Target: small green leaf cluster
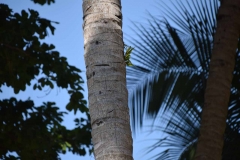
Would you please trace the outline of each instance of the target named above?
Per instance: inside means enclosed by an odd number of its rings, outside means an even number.
[[[67,149],[72,152],[81,155],[85,155],[87,148],[91,152],[92,148],[91,143],[91,128],[88,113],[87,103],[83,95],[83,87],[82,89],[83,80],[80,75],[81,70],[73,66],[69,65],[65,57],[61,57],[59,52],[55,50],[54,44],[48,44],[41,41],[48,35],[49,29],[53,35],[55,28],[52,21],[39,17],[38,12],[30,9],[28,11],[22,10],[21,13],[14,13],[6,4],[0,4],[0,82],[0,92],[2,92],[1,87],[6,86],[13,88],[16,95],[21,91],[25,91],[27,86],[31,87],[35,90],[41,90],[46,87],[50,88],[59,87],[68,90],[70,97],[69,103],[66,105],[66,109],[75,113],[79,111],[87,115],[86,119],[82,118],[78,124],[76,124],[76,128],[69,130],[61,124],[63,116],[66,112],[60,112],[58,107],[52,102],[43,103],[43,105],[38,107],[34,107],[34,102],[30,100],[22,101],[15,98],[0,100],[0,143],[0,159],[27,159],[59,159],[58,153],[65,153]],[[54,2],[54,0],[34,0],[34,2],[42,4]],[[7,154],[9,152],[16,152],[19,157]]]
[[[133,66],[133,65],[130,60],[132,51],[135,49],[130,46],[125,45],[124,47],[126,51],[125,52],[124,56],[124,60],[127,66]]]

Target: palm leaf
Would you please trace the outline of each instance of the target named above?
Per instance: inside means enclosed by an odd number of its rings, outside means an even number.
[[[195,1],[183,3],[182,1],[178,1],[175,7],[176,11],[172,11],[168,6],[161,3],[164,7],[167,18],[177,25],[177,27],[173,27],[167,20],[162,20],[152,16],[149,21],[149,29],[141,25],[135,25],[134,31],[135,30],[138,37],[129,41],[135,49],[132,54],[132,60],[135,65],[136,66],[127,68],[127,80],[128,84],[131,114],[133,118],[132,123],[133,129],[134,131],[142,126],[144,117],[157,118],[159,114],[163,113],[171,107],[178,108],[176,104],[187,103],[187,98],[195,93],[200,93],[203,97],[203,92],[200,86],[199,88],[200,83],[204,85],[208,70],[209,61],[212,45],[215,23],[217,0],[213,1],[202,0],[201,3]],[[214,9],[205,9],[207,5],[213,6]],[[196,89],[201,89],[197,91]]]
[[[136,51],[133,55],[136,64],[135,68],[129,68],[127,74],[129,83],[131,107],[134,118],[132,121],[134,129],[142,126],[144,117],[148,116],[156,120],[156,118],[160,119],[155,128],[165,133],[167,136],[159,140],[151,147],[147,151],[147,152],[164,147],[167,149],[151,158],[154,159],[178,159],[185,160],[192,159],[195,151],[197,139],[199,131],[201,109],[203,105],[203,98],[205,86],[205,82],[207,77],[214,33],[216,26],[216,16],[219,5],[217,0],[207,1],[208,0],[194,1],[190,2],[186,0],[186,4],[179,0],[175,6],[176,13],[172,10],[168,6],[164,5],[167,16],[171,20],[178,26],[174,28],[170,25],[168,21],[162,21],[152,16],[149,22],[151,28],[147,29],[142,26],[138,27],[140,40],[133,40],[132,42],[136,47]],[[240,85],[240,58],[239,51],[233,78],[227,123],[225,134],[225,142],[223,152],[223,159],[240,159],[240,155],[238,151],[240,144],[240,103],[239,93]]]

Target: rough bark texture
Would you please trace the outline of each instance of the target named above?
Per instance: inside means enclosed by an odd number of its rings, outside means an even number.
[[[210,64],[210,69],[205,94],[205,100],[203,109],[199,140],[198,141],[197,150],[195,156],[195,160],[221,160],[225,127],[226,127],[226,120],[228,109],[228,105],[230,94],[230,90],[233,74],[235,63],[235,58],[239,35],[240,27],[240,0],[222,0],[222,1],[217,18],[217,29],[214,38],[214,42],[212,56]]]
[[[85,60],[87,71],[88,96],[92,128],[92,139],[94,147],[94,155],[96,160],[132,160],[132,140],[130,127],[128,103],[128,92],[126,88],[126,67],[123,56],[124,51],[123,50],[122,23],[121,2],[120,0],[83,0],[83,19]]]

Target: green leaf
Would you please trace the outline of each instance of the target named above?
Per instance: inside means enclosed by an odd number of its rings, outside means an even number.
[[[124,55],[124,60],[127,66],[133,66],[133,65],[130,60],[132,51],[135,49],[130,46],[129,45]]]

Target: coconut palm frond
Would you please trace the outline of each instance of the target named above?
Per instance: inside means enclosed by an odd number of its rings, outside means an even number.
[[[196,16],[186,11],[184,7],[179,4],[177,6],[184,10],[184,14],[176,14],[172,11],[167,14],[175,18],[177,24],[178,21],[180,27],[178,29],[174,28],[167,22],[159,21],[159,24],[166,24],[157,27],[156,18],[152,20],[150,24],[156,23],[151,25],[149,30],[142,30],[148,37],[148,42],[154,37],[161,36],[153,40],[155,44],[148,48],[149,43],[143,47],[149,49],[151,57],[156,58],[152,61],[157,63],[156,68],[148,66],[148,68],[142,67],[145,65],[136,66],[140,69],[133,68],[128,76],[132,77],[137,70],[138,74],[137,78],[130,85],[134,85],[141,80],[140,76],[144,76],[145,80],[140,82],[137,89],[141,88],[136,95],[131,95],[134,99],[131,106],[135,106],[131,113],[137,117],[142,117],[142,119],[134,119],[142,121],[146,113],[154,118],[159,118],[158,123],[155,123],[154,130],[159,130],[167,136],[158,140],[155,144],[148,148],[147,153],[159,149],[165,149],[161,152],[150,159],[163,159],[170,160],[174,159],[185,160],[191,160],[194,156],[200,124],[200,116],[203,104],[203,97],[205,85],[205,81],[207,77],[213,39],[213,35],[215,31],[215,17],[217,13],[218,4],[217,1],[205,2],[207,1],[198,1],[193,4],[187,3],[187,5],[202,8],[202,10],[192,9]],[[222,155],[224,160],[233,160],[240,159],[239,147],[240,143],[240,55],[238,49],[231,91],[231,95],[229,103],[229,110],[227,120],[227,126],[225,132],[225,141]],[[145,59],[142,58],[141,53],[142,50],[136,53],[138,58],[148,64],[149,57],[145,55]],[[177,15],[188,15],[187,22],[185,26]],[[176,52],[176,47],[180,52],[177,58],[173,56]],[[170,32],[174,30],[178,37],[177,37]],[[136,43],[140,47],[146,43]],[[181,56],[186,57],[185,61],[181,60]],[[165,48],[172,48],[172,52],[170,51]],[[200,15],[212,15],[207,17]],[[152,31],[152,38],[150,33],[145,33]],[[161,55],[162,48],[165,49]],[[159,56],[159,60],[154,56]],[[208,10],[203,9],[208,7]],[[192,69],[190,73],[188,71]]]
[[[180,160],[192,160],[195,153],[201,118],[201,113],[202,107],[200,106],[194,100],[180,106],[176,111],[175,108],[170,108],[166,114],[162,115],[161,120],[152,130],[163,132],[165,136],[157,140],[154,145],[147,147],[147,153],[165,148],[165,151],[160,152],[152,157],[151,159],[162,159],[163,156],[167,160],[177,159]],[[224,146],[222,156],[222,160],[233,160],[240,159],[239,147],[240,145],[240,96],[238,91],[232,89],[232,93],[230,97],[228,115],[227,120],[227,124],[225,132],[224,141]],[[236,74],[233,75],[236,77]]]
[[[150,16],[148,28],[141,25],[134,25],[137,36],[137,38],[129,40],[131,44],[135,49],[132,54],[132,61],[135,66],[127,68],[127,78],[129,94],[129,104],[131,112],[133,131],[142,126],[144,118],[149,117],[156,119],[160,115],[172,107],[176,109],[184,103],[187,104],[190,98],[194,98],[193,94],[198,97],[203,97],[203,90],[208,71],[209,62],[213,39],[213,35],[215,31],[215,22],[218,4],[217,0],[211,1],[204,0],[198,1],[186,1],[177,1],[175,5],[174,10],[170,8],[162,3],[164,10],[169,20],[163,19],[159,19],[151,15]],[[172,27],[174,23],[176,27]],[[204,102],[199,100],[199,103]]]
[[[165,150],[151,157],[151,159],[158,159],[173,160],[171,159],[180,160],[190,160],[193,156],[195,152],[197,139],[199,131],[200,121],[201,108],[197,105],[193,106],[190,110],[187,106],[181,106],[180,110],[175,111],[170,109],[168,113],[163,116],[161,120],[162,123],[160,123],[154,127],[154,130],[156,131],[164,132],[164,137],[157,140],[155,144],[148,147],[147,149],[147,153],[164,148]],[[161,124],[167,124],[167,126],[159,125]],[[173,114],[174,116],[171,115]]]
[[[199,134],[201,111],[201,106],[192,104],[185,105],[181,106],[179,110],[169,109],[167,114],[163,115],[160,122],[154,128],[155,132],[157,130],[164,133],[165,137],[158,139],[153,146],[150,146],[147,151],[149,152],[162,149],[160,148],[166,148],[167,152],[160,152],[152,157],[166,157],[165,159],[168,160],[176,159],[181,160],[192,160],[195,153],[198,135]],[[233,160],[240,159],[239,147],[240,145],[240,97],[239,92],[234,91],[231,95],[229,104],[229,108],[227,120],[227,125],[225,130],[224,141],[224,145],[222,155],[222,160]]]
[[[233,79],[232,83],[231,92],[229,103],[228,114],[227,121],[227,125],[225,131],[225,139],[223,151],[222,156],[223,154],[223,160],[233,160],[240,159],[239,147],[240,145],[240,83],[239,85],[240,77],[240,53],[238,49],[236,60],[236,64],[233,75]]]

